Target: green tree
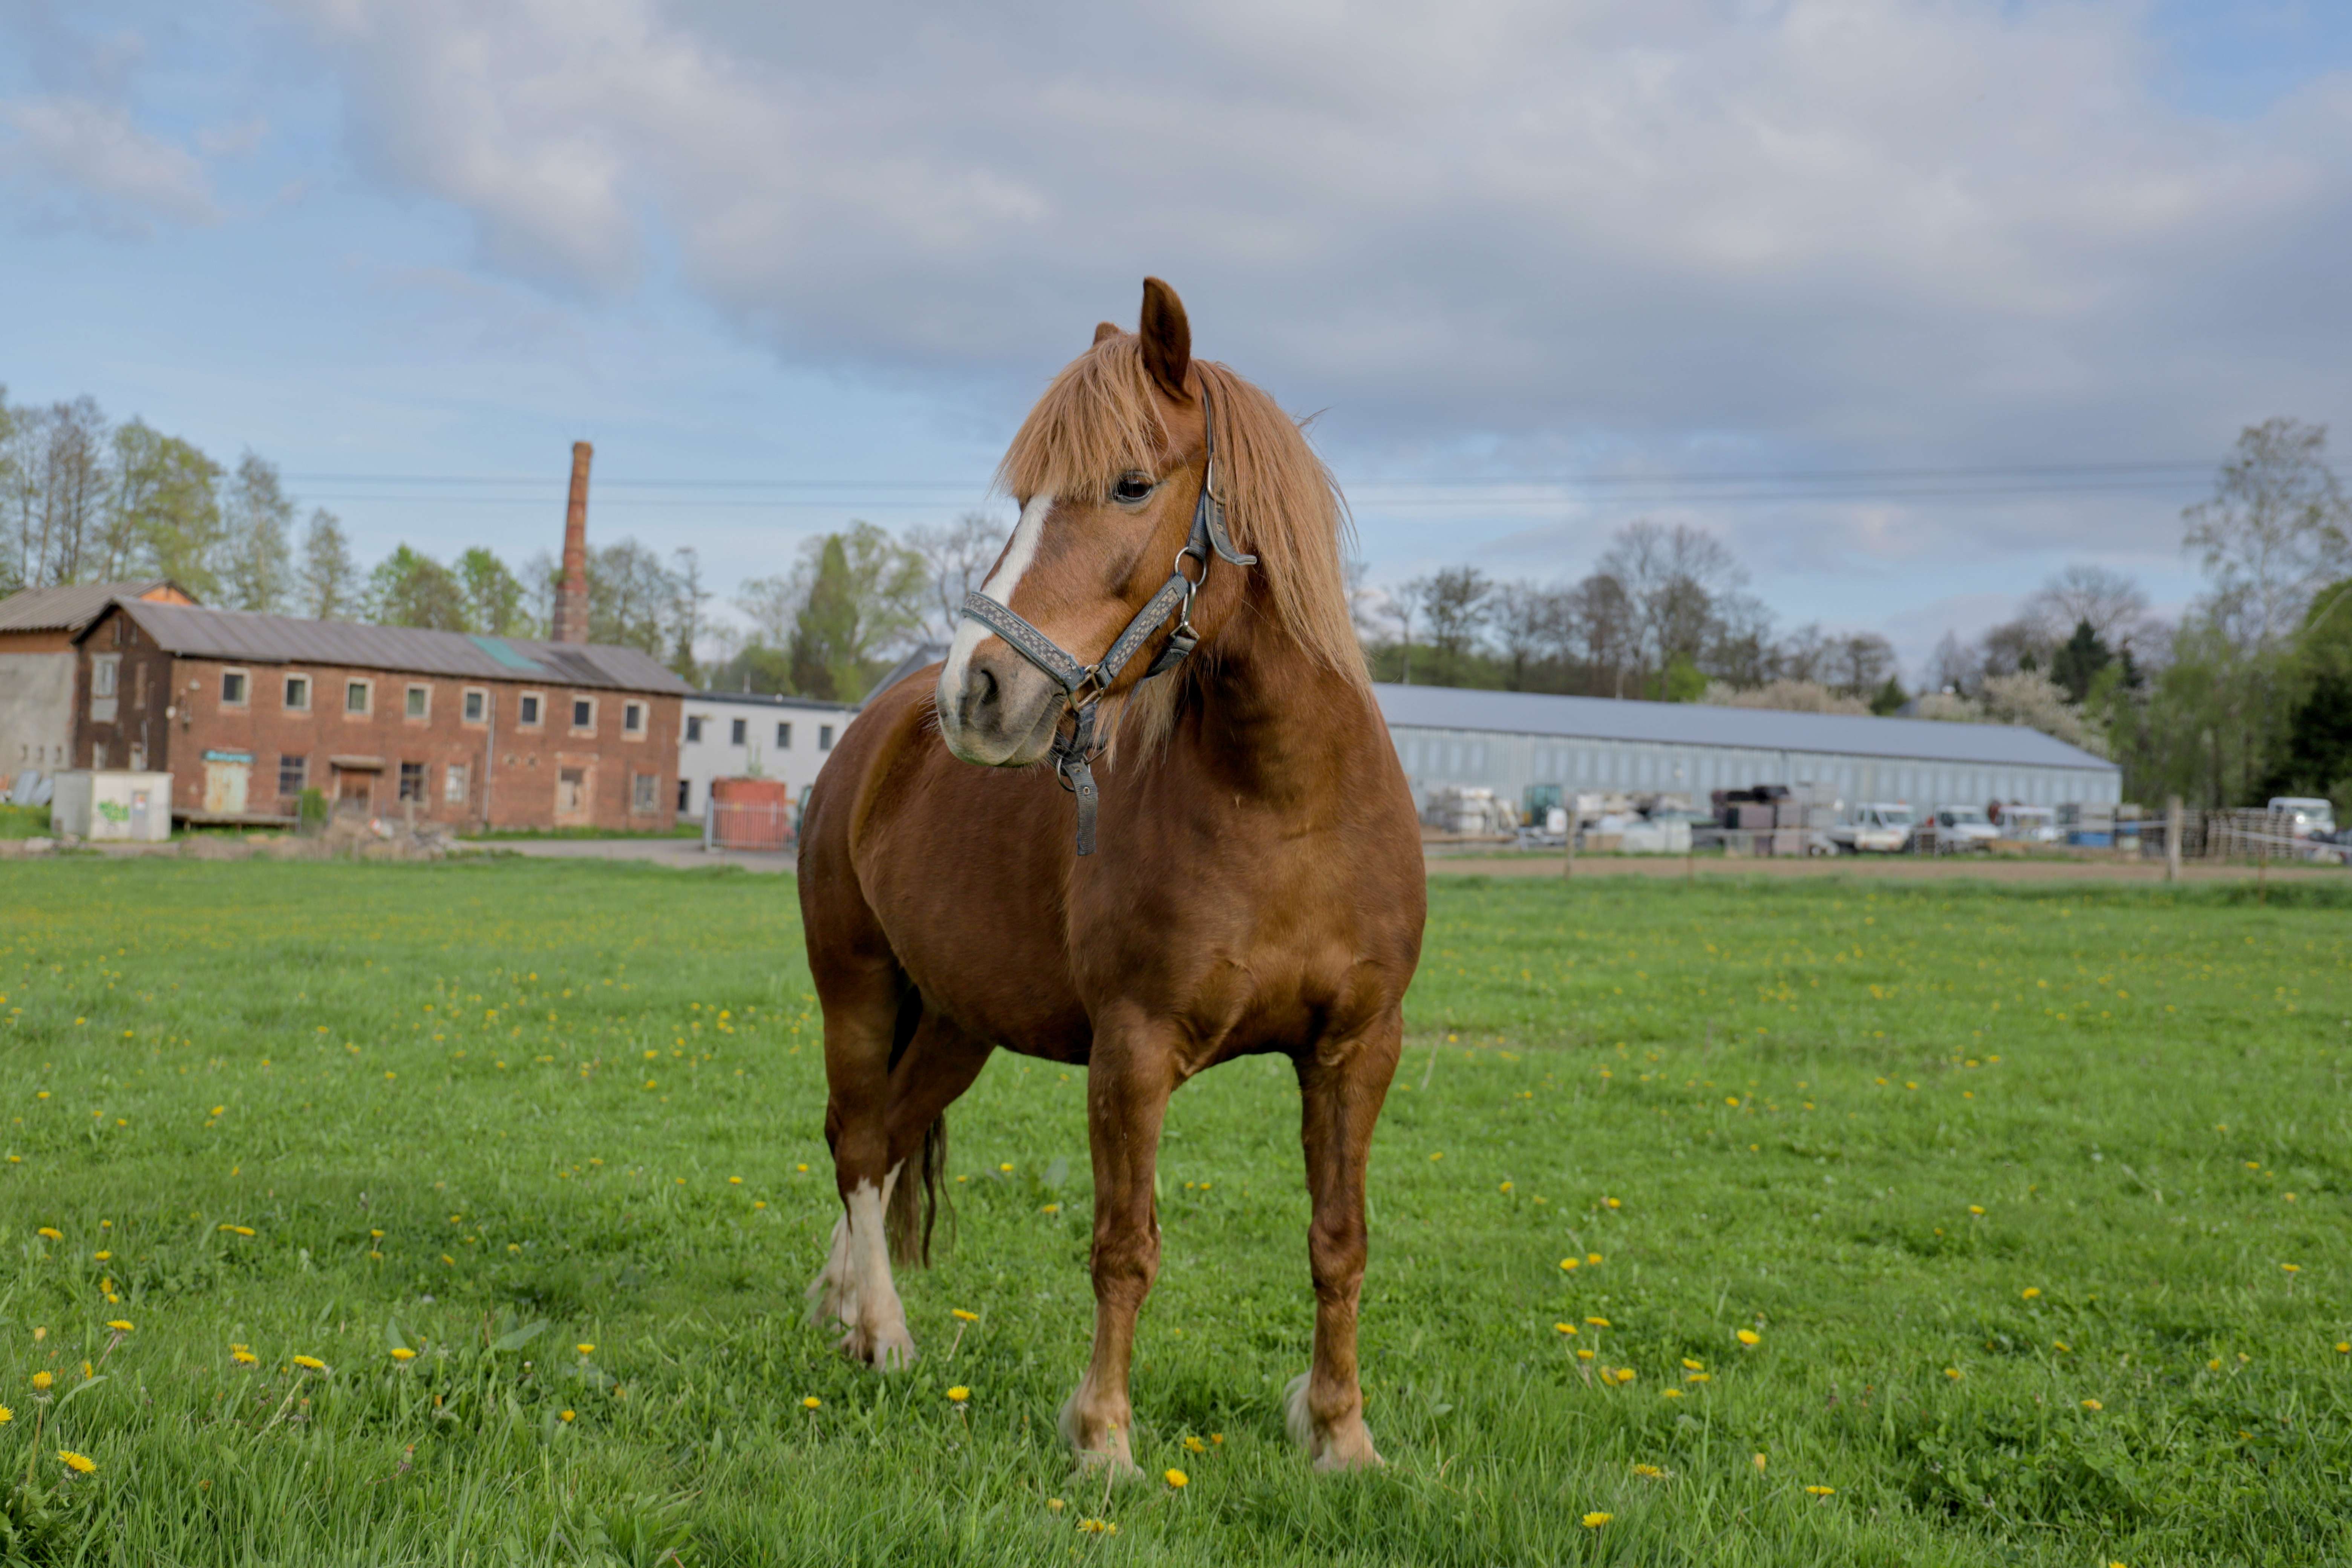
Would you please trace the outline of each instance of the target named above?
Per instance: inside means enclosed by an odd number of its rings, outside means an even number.
[[[808,586],[801,601],[789,651],[791,677],[797,693],[843,701],[856,701],[885,667],[881,656],[920,626],[929,590],[928,574],[922,557],[895,542],[886,531],[865,521],[854,521],[847,530],[812,541],[802,567]]]
[[[455,631],[469,630],[466,597],[458,578],[446,565],[404,543],[370,572],[364,596],[367,619],[379,625]]]
[[[2052,660],[2051,678],[2076,704],[2084,701],[2095,679],[2113,660],[2113,652],[2087,618],[2078,620],[2069,639],[2058,648]]]
[[[1903,688],[1897,676],[1890,673],[1868,700],[1871,712],[1879,716],[1890,716],[1899,711],[1910,699]]]
[[[497,555],[488,549],[478,545],[461,553],[455,567],[469,630],[499,637],[520,637],[533,635],[523,610],[524,585]]]
[[[226,607],[274,614],[284,608],[289,585],[289,530],[295,510],[276,467],[248,449],[243,456],[227,488],[225,509],[227,536],[220,573]]]
[[[104,534],[109,557],[104,574],[116,578],[147,571],[176,582],[200,600],[210,603],[220,595],[216,564],[226,536],[219,496],[222,468],[191,443],[161,433],[135,418],[113,432],[112,484]]]
[[[344,619],[354,609],[353,592],[356,572],[338,518],[322,508],[314,510],[307,527],[295,587],[297,613],[314,619],[333,620]]]

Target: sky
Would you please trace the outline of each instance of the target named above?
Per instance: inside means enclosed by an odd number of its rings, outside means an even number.
[[[2279,414],[2347,428],[2352,321],[2340,276],[2352,242],[2352,7],[2310,0],[1164,0],[1156,5],[777,5],[762,0],[320,0],[176,5],[0,0],[0,383],[18,404],[88,394],[231,460],[248,447],[279,464],[298,498],[341,515],[362,557],[487,543],[516,561],[559,546],[571,441],[596,444],[591,537],[695,548],[718,590],[786,567],[806,537],[859,516],[896,528],[1012,508],[988,489],[996,458],[1044,382],[1108,319],[1132,326],[1144,275],[1166,278],[1186,300],[1197,353],[1228,363],[1303,416],[1348,492],[1375,584],[1465,562],[1498,577],[1572,580],[1636,517],[1698,525],[1730,544],[1783,623],[1886,634],[1915,673],[1943,632],[1979,633],[2069,561],[2129,571],[2168,608],[2199,591],[2179,521],[2242,426]]]

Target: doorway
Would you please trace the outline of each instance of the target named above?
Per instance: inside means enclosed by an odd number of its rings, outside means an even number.
[[[593,773],[585,766],[565,765],[559,768],[557,778],[554,819],[557,826],[589,826],[593,814]]]

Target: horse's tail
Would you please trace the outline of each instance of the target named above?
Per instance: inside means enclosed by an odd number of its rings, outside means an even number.
[[[885,1218],[885,1231],[894,1265],[900,1268],[929,1267],[936,1222],[948,1202],[946,1181],[949,1154],[946,1114],[942,1112],[926,1130],[910,1170],[902,1171],[893,1189]]]

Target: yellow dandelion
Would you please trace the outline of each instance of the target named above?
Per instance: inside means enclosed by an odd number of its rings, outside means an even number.
[[[947,1389],[946,1395],[950,1401],[960,1404],[966,1402],[970,1398],[971,1391],[966,1385],[957,1385]]]
[[[1049,1215],[1058,1214],[1061,1206],[1056,1203],[1045,1205],[1042,1206],[1041,1212]]]
[[[1679,1399],[1685,1395],[1682,1389],[1670,1387],[1661,1390],[1661,1397]]]
[[[1579,1359],[1589,1362],[1594,1359],[1595,1352],[1588,1348],[1579,1348],[1575,1353]]]
[[[1685,1357],[1681,1359],[1681,1365],[1688,1371],[1696,1372],[1704,1370],[1704,1363],[1697,1359]]]
[[[574,1421],[576,1417],[576,1411],[567,1408],[558,1412],[559,1419],[565,1423],[570,1423]]]
[[[1498,1192],[1507,1194],[1514,1191],[1514,1184],[1509,1181],[1505,1181],[1499,1184]]]
[[[1967,1211],[1973,1216],[1982,1216],[1986,1211],[1982,1205],[1969,1205]]]
[[[2062,1352],[2071,1353],[2071,1346],[2061,1341],[2053,1341],[2053,1348]]]
[[[2333,1347],[2337,1353],[2352,1354],[2352,1341],[2339,1342]]]
[[[1046,1505],[1049,1510],[1056,1512],[1063,1511],[1066,1506],[1065,1500],[1059,1498],[1047,1499]]]
[[[1562,1335],[1577,1335],[1580,1331],[1576,1325],[1564,1321],[1560,1321],[1554,1324],[1555,1330]]]
[[[580,1342],[575,1344],[575,1350],[582,1355],[592,1354],[597,1347],[592,1342]]]
[[[1743,1328],[1736,1331],[1735,1338],[1743,1347],[1753,1348],[1760,1343],[1760,1335],[1754,1330]]]
[[[1000,1173],[1011,1174],[1014,1169],[1013,1163],[1004,1163],[1000,1164],[999,1168]]]
[[[31,1385],[37,1392],[45,1392],[53,1385],[54,1379],[53,1374],[44,1369],[32,1373]]]
[[[730,1184],[733,1184],[740,1185],[743,1184],[743,1179],[740,1175],[729,1177]]]
[[[2300,1266],[2293,1263],[2284,1263],[2280,1266],[2284,1271],[2292,1274],[2300,1272]]]
[[[1644,1479],[1661,1479],[1664,1474],[1663,1468],[1654,1465],[1636,1462],[1632,1467],[1632,1470],[1634,1475]]]
[[[1585,1261],[1589,1266],[1601,1266],[1603,1262],[1603,1256],[1597,1252],[1588,1253]]]
[[[810,1395],[804,1397],[801,1403],[804,1408],[812,1411],[821,1408],[823,1401],[817,1396]]]
[[[2099,1411],[2104,1409],[2102,1402],[2095,1398],[2085,1398],[2080,1402],[2084,1408],[2093,1411]]]
[[[961,1322],[976,1322],[979,1319],[979,1314],[963,1309],[953,1309],[950,1315]]]
[[[46,1239],[53,1241],[58,1241],[63,1239],[61,1231],[52,1226],[43,1226],[37,1230],[37,1235]]]
[[[416,1353],[413,1349],[404,1346],[393,1348],[389,1353],[395,1362],[405,1363],[415,1359]]]
[[[1943,1372],[1948,1380],[1958,1381],[1962,1375],[1960,1370],[1956,1367],[1947,1367]]]
[[[1601,1328],[1607,1328],[1612,1327],[1610,1321],[1603,1317],[1596,1316],[1589,1316],[1584,1321],[1587,1324]]]
[[[5,1405],[0,1405],[0,1424],[6,1424],[14,1419],[14,1411]]]
[[[1760,1474],[1767,1470],[1769,1462],[1767,1453],[1759,1452],[1752,1455],[1752,1463]]]
[[[242,1347],[232,1349],[231,1355],[234,1362],[242,1365],[252,1365],[257,1363],[258,1358],[255,1353]]]
[[[1562,1270],[1573,1270],[1581,1266],[1581,1260],[1574,1257],[1561,1258],[1559,1266]]]
[[[1635,1380],[1637,1374],[1633,1369],[1629,1367],[1622,1367],[1616,1369],[1613,1376],[1620,1384],[1628,1384]]]
[[[1685,1373],[1685,1382],[1697,1384],[1706,1384],[1711,1382],[1711,1374],[1704,1372],[1693,1372]]]
[[[291,1358],[294,1365],[308,1371],[325,1371],[328,1364],[319,1358],[304,1354],[297,1354]]]
[[[94,1260],[104,1262],[110,1260],[112,1255],[110,1250],[99,1250],[93,1254]]]
[[[76,1474],[84,1475],[94,1473],[98,1467],[95,1461],[86,1456],[71,1450],[58,1450],[58,1457],[60,1462]]]
[[[1821,1485],[1809,1485],[1803,1489],[1810,1495],[1817,1497],[1827,1497],[1834,1495],[1835,1489],[1828,1486]]]
[[[2026,1287],[2021,1292],[2021,1299],[2029,1300],[2036,1299],[2042,1293],[2039,1287]]]
[[[1181,1469],[1171,1468],[1163,1473],[1163,1480],[1172,1489],[1182,1489],[1189,1484],[1189,1477]]]
[[[129,1333],[134,1331],[134,1326],[131,1322],[122,1320],[112,1320],[104,1324],[110,1330],[121,1333]]]
[[[1182,1446],[1189,1453],[1201,1454],[1207,1452],[1207,1446],[1199,1436],[1188,1436],[1182,1441]]]
[[[1580,1521],[1583,1527],[1589,1530],[1597,1530],[1611,1522],[1614,1516],[1610,1512],[1595,1510],[1583,1515]]]

